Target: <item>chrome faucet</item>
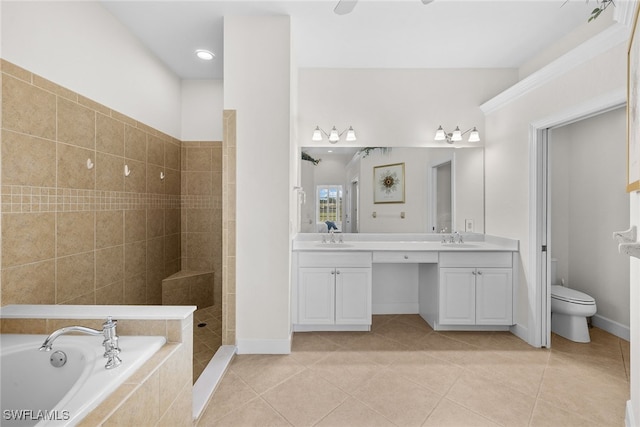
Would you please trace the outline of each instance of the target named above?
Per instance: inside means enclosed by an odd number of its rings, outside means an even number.
[[[116,333],[116,329],[117,321],[115,321],[109,316],[102,326],[102,331],[81,326],[73,326],[60,328],[49,335],[45,340],[39,350],[42,351],[51,351],[53,343],[59,336],[75,332],[79,332],[84,334],[96,336],[99,335],[104,335],[103,345],[105,349],[104,357],[108,359],[105,368],[111,369],[119,366],[122,362],[118,355],[121,351],[118,345],[118,337]]]
[[[330,234],[330,243],[336,243],[334,231],[332,228],[329,232]]]

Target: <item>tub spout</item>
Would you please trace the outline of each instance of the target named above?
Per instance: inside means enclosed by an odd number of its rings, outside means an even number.
[[[102,330],[98,330],[81,326],[73,326],[60,328],[48,336],[40,347],[40,351],[51,351],[53,343],[59,336],[75,332],[96,336],[99,335],[104,335],[103,345],[105,349],[104,357],[108,359],[105,368],[110,369],[119,366],[122,362],[118,355],[121,351],[118,345],[118,337],[116,333],[116,322],[109,316],[102,326]]]

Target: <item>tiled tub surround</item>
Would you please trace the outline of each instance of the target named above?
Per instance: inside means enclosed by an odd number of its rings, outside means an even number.
[[[205,272],[197,271],[183,270],[162,280],[162,305],[195,305],[199,309],[209,307],[214,304],[213,292],[214,272]]]
[[[161,304],[161,280],[181,269],[181,150],[180,141],[3,60],[2,61],[2,267],[0,304]],[[130,168],[131,174],[125,178],[124,165]],[[94,164],[90,170],[87,166],[88,158]]]
[[[140,306],[97,306],[13,305],[2,307],[0,333],[48,334],[63,326],[77,325],[98,328],[109,314],[118,320],[118,335],[156,335],[165,336],[167,343],[147,362],[80,422],[79,426],[126,425],[191,426],[193,421],[192,410],[192,366],[191,362],[193,351],[193,306],[154,307]]]

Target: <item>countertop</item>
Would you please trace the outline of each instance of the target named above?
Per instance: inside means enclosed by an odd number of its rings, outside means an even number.
[[[337,243],[329,243],[330,238],[325,232],[324,237],[327,243],[322,243],[323,235],[316,233],[311,234],[299,234],[293,241],[292,251],[422,251],[437,252],[486,251],[519,251],[519,242],[516,240],[481,234],[462,234],[463,243],[442,243],[442,235],[438,234],[340,234],[333,235]],[[342,237],[342,243],[338,242]]]

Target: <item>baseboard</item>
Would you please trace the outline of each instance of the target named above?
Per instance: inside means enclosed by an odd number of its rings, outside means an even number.
[[[372,314],[376,315],[395,314],[415,314],[419,313],[419,303],[411,303],[372,303]]]
[[[592,317],[592,325],[599,328],[604,330],[627,341],[630,341],[630,329],[629,327],[597,314]]]
[[[237,339],[237,354],[290,354],[291,350],[292,334],[290,333],[288,338],[284,339]]]
[[[233,358],[237,349],[232,345],[222,345],[216,352],[203,371],[194,385],[192,391],[192,415],[194,421],[200,418],[203,411],[217,387]]]
[[[639,425],[635,422],[631,399],[626,404],[625,427],[638,427]]]
[[[522,340],[530,344],[529,341],[529,337],[528,328],[523,326],[520,324],[515,324],[509,328],[510,332]]]

